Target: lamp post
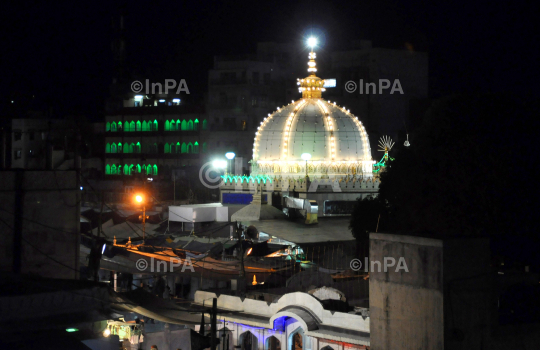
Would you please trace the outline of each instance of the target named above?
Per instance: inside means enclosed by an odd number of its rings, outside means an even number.
[[[307,182],[309,178],[308,175],[308,166],[307,161],[311,159],[311,154],[309,153],[303,153],[301,156],[302,159],[306,161],[306,180]]]
[[[141,203],[143,207],[143,214],[142,218],[143,230],[143,245],[145,242],[145,221],[146,217],[145,210],[145,202],[143,197],[144,196],[140,194],[135,196],[135,200],[137,203]]]
[[[232,168],[232,161],[235,157],[235,153],[233,152],[227,152],[225,155],[225,156],[229,161],[229,169],[230,173],[233,173]]]

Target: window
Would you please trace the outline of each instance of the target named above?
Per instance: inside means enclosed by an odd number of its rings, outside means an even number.
[[[136,131],[141,131],[141,122],[139,121],[137,121],[136,126]]]
[[[208,143],[204,142],[202,148],[202,153],[206,153],[207,151],[207,144]]]
[[[122,122],[118,122],[118,131],[123,131],[123,127]]]
[[[111,146],[111,152],[109,153],[117,153],[117,148],[116,144],[112,143]]]
[[[219,100],[220,98],[219,103],[225,105],[229,102],[228,101],[226,93],[222,92],[220,94]]]
[[[193,145],[192,143],[188,143],[187,148],[187,153],[193,153]]]
[[[145,132],[143,131],[148,131],[148,129],[147,122],[143,120],[142,127],[142,131]]]
[[[14,158],[16,159],[20,159],[22,156],[22,150],[20,149],[16,149],[14,152]]]
[[[186,143],[182,143],[181,148],[181,153],[187,153],[187,147]]]
[[[105,168],[105,173],[106,175],[110,175],[111,173],[111,169],[110,165],[107,164]]]
[[[185,120],[183,120],[181,124],[181,129],[182,131],[187,130],[187,121]]]
[[[22,132],[19,130],[15,130],[14,133],[14,141],[18,141],[22,139]]]
[[[195,119],[193,127],[193,130],[198,131],[199,126],[199,122],[198,119]]]
[[[107,153],[111,153],[111,145],[108,143],[107,143],[105,148],[105,152]]]
[[[188,121],[187,130],[192,131],[193,129],[193,121],[191,120]]]
[[[170,147],[168,143],[165,143],[164,148],[164,153],[171,153],[170,151]]]
[[[111,125],[108,121],[105,126],[106,131],[105,129],[106,133],[107,132],[111,131]]]
[[[117,124],[114,122],[112,122],[111,125],[111,132],[116,132],[117,130]]]
[[[195,142],[193,148],[193,153],[194,153],[198,154],[199,152],[199,146],[198,142]]]
[[[207,130],[208,126],[207,128],[207,120],[205,120],[207,119],[203,120],[202,126],[202,130]]]
[[[252,72],[252,83],[256,85],[259,84],[259,72]]]

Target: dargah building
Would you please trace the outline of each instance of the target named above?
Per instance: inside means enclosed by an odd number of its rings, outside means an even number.
[[[309,55],[308,68],[309,76],[297,81],[302,98],[285,106],[279,107],[262,121],[254,137],[250,176],[224,175],[220,188],[222,203],[241,202],[253,196],[253,201],[258,201],[260,196],[261,202],[283,209],[287,213],[287,208],[303,210],[314,217],[319,216],[349,215],[357,198],[373,195],[378,191],[379,182],[377,174],[382,165],[372,159],[369,138],[360,118],[344,107],[324,99],[324,80],[316,75],[316,53],[311,51]]]

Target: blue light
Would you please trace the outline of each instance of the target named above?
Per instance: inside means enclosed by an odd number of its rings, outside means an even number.
[[[106,248],[106,244],[103,244],[101,253],[103,254]]]

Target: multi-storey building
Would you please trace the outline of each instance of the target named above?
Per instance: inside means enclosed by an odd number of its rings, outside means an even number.
[[[224,152],[233,151],[237,156],[237,172],[246,173],[252,150],[252,135],[266,115],[277,106],[281,106],[297,95],[294,88],[294,77],[292,73],[293,45],[270,43],[258,43],[256,55],[230,56],[216,56],[214,60],[214,68],[209,71],[209,85],[207,107],[212,138],[209,145],[211,149],[209,156],[223,156]]]
[[[203,107],[198,106],[182,105],[178,98],[169,98],[165,96],[150,98],[141,95],[137,95],[124,102],[124,107],[106,116],[105,125],[105,176],[128,176],[139,174],[159,179],[165,176],[170,178],[171,170],[189,166],[198,166],[201,153],[206,153],[208,146],[204,131],[208,129],[208,123]]]

